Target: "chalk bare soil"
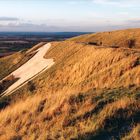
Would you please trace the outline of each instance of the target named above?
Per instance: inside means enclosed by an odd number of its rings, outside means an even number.
[[[9,75],[13,75],[16,79],[17,78],[19,79],[7,89],[3,94],[4,95],[8,95],[10,94],[22,86],[30,80],[42,72],[51,67],[54,63],[53,59],[45,59],[44,56],[48,50],[51,46],[51,44],[49,43],[47,44],[46,44],[39,48],[36,52],[37,52],[28,62],[24,64],[16,70]]]

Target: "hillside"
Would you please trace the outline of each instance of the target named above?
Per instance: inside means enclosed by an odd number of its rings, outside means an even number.
[[[0,140],[18,140],[25,139],[33,140],[40,139],[38,140],[54,139],[67,140],[71,139],[84,140],[90,139],[98,140],[123,139],[132,140],[130,139],[138,140],[140,136],[140,55],[139,38],[140,30],[138,29],[132,30],[118,31],[84,35],[64,41],[51,43],[51,47],[45,54],[44,58],[49,59],[53,59],[55,63],[48,69],[17,90],[12,94],[0,98]],[[8,69],[8,72],[1,76],[2,78],[17,69],[23,64],[17,66],[11,69],[13,63],[9,63],[8,59],[14,60],[18,59],[14,56],[22,53],[20,52],[10,56],[0,59],[2,63],[2,67],[0,67],[0,73],[3,73],[2,68]],[[32,53],[46,43],[42,43],[25,52],[25,55]],[[30,55],[32,57],[22,57],[22,61],[25,63],[34,56]],[[128,42],[132,39],[132,35],[135,42],[131,47]],[[16,64],[21,60],[20,56]],[[125,45],[124,41],[128,41]]]
[[[140,48],[140,29],[129,29],[127,30],[123,30],[108,32],[95,33],[95,34],[84,35],[77,37],[69,39],[69,40],[79,42],[101,46],[113,47],[117,48],[118,47],[135,48]]]

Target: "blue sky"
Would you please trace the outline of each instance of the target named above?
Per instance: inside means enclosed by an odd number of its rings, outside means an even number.
[[[47,32],[54,31],[101,31],[119,29],[140,27],[140,0],[0,0],[0,31],[49,31]]]

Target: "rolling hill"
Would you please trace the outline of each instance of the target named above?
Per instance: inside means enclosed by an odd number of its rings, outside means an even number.
[[[117,31],[83,35],[78,37],[72,38],[65,41],[55,42],[51,42],[51,46],[43,57],[46,59],[53,59],[55,63],[48,69],[42,73],[38,74],[35,78],[32,79],[8,96],[6,95],[0,97],[0,140],[22,140],[37,140],[54,140],[58,139],[63,140],[73,140],[77,139],[86,140],[97,139],[106,140],[115,139],[130,140],[132,139],[139,140],[140,134],[140,44],[139,46],[140,38],[140,29],[131,29],[129,30]],[[0,59],[1,66],[0,67],[0,78],[2,79],[19,68],[35,56],[34,51],[46,44],[47,43],[41,43],[29,50],[19,52],[10,56],[6,57]],[[2,93],[15,82],[14,77],[9,79],[5,82],[1,82]]]
[[[74,41],[81,42],[93,45],[102,46],[113,47],[117,48],[117,47],[134,48],[140,48],[140,29],[128,29],[126,30],[121,30],[109,32],[103,32],[94,34],[84,35],[77,37],[69,39],[70,40]]]

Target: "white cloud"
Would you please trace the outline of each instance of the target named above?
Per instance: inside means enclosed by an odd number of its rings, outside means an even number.
[[[138,0],[92,0],[92,2],[97,4],[104,5],[110,5],[120,7],[124,7],[128,8],[135,7],[140,7],[140,1]]]
[[[73,0],[74,1],[68,1],[68,4],[74,5],[79,3],[78,2]]]
[[[114,5],[118,4],[118,2],[117,1],[107,0],[93,0],[94,3],[99,4]]]
[[[0,21],[18,21],[19,19],[15,17],[0,17]]]

